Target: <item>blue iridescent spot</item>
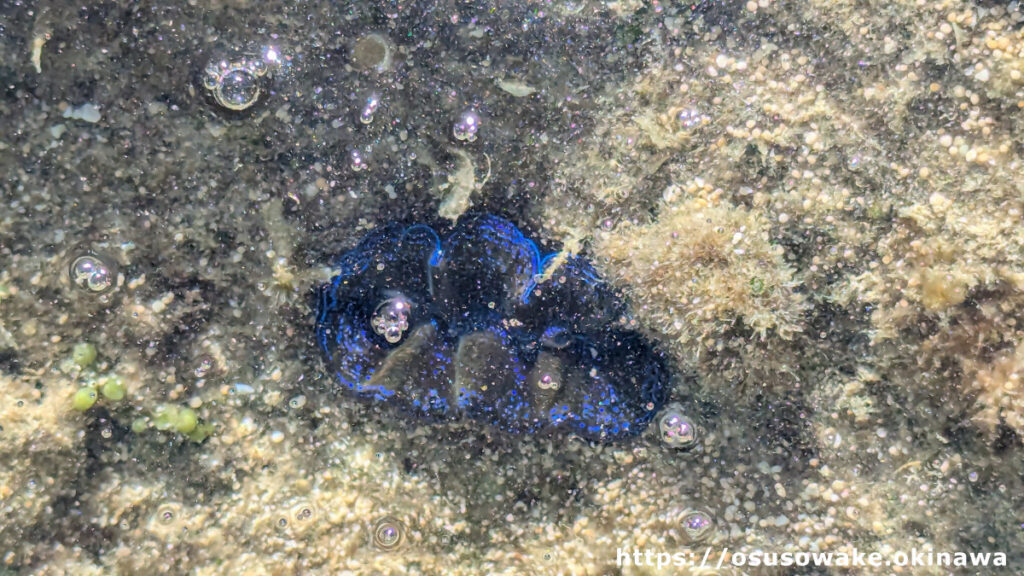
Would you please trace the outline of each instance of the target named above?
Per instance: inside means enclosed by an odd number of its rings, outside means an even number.
[[[510,222],[492,215],[465,217],[443,238],[427,225],[385,227],[371,233],[338,260],[338,275],[319,288],[316,306],[316,339],[341,387],[362,398],[388,403],[435,419],[469,417],[513,433],[538,434],[562,430],[594,441],[610,441],[637,435],[647,426],[668,396],[668,373],[660,356],[642,336],[619,325],[627,311],[623,303],[586,260],[571,255],[558,264],[553,255],[542,257],[535,244]],[[547,279],[541,274],[557,264]]]

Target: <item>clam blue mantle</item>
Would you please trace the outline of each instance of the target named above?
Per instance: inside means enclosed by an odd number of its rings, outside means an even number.
[[[315,332],[327,365],[343,388],[360,397],[386,403],[432,418],[472,418],[512,433],[541,434],[561,431],[595,441],[611,441],[637,435],[645,428],[668,397],[668,373],[660,355],[642,336],[621,326],[627,307],[586,260],[571,255],[555,267],[556,253],[542,257],[535,244],[510,222],[492,215],[464,217],[444,238],[427,225],[391,226],[374,231],[338,260],[338,275],[318,289]],[[548,279],[540,275],[554,268]]]

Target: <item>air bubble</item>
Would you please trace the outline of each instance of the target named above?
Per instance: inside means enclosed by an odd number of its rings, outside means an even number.
[[[700,126],[704,121],[706,117],[698,110],[694,108],[682,110],[677,116],[677,120],[681,128],[686,129],[692,129]]]
[[[471,111],[464,112],[454,126],[453,131],[453,135],[457,140],[462,141],[472,142],[476,140],[480,125],[480,118],[475,112]]]
[[[235,60],[220,60],[212,62],[204,70],[203,85],[210,93],[216,103],[224,108],[235,111],[241,111],[249,108],[259,100],[265,89],[265,79],[268,72],[268,65],[260,58],[240,58]]]
[[[297,521],[304,522],[312,520],[314,516],[314,511],[311,506],[306,504],[298,505],[294,510],[294,516]]]
[[[215,367],[215,363],[213,358],[207,355],[203,355],[198,360],[195,367],[194,374],[197,379],[204,379]]]
[[[554,378],[551,374],[545,373],[540,378],[537,384],[539,388],[546,390],[555,390],[559,389],[560,385],[557,379]]]
[[[86,253],[73,258],[69,271],[70,280],[76,288],[92,294],[102,294],[108,292],[116,285],[117,273],[117,265],[113,260],[94,253]]]
[[[179,507],[172,504],[163,504],[157,510],[156,517],[159,522],[164,525],[168,525],[172,523],[178,515]]]
[[[662,441],[670,447],[678,449],[688,449],[696,445],[699,438],[699,426],[691,417],[687,415],[680,404],[674,403],[666,407],[663,413],[658,420],[658,427]]]
[[[352,150],[350,157],[350,167],[354,172],[358,172],[366,169],[367,165],[360,154],[358,150]]]
[[[702,510],[689,510],[684,515],[682,519],[682,527],[685,534],[690,542],[699,542],[708,538],[714,532],[714,520],[712,516],[709,512]]]
[[[400,521],[391,516],[385,516],[377,521],[374,525],[372,532],[372,542],[374,546],[381,550],[390,551],[398,548],[402,544],[404,537],[404,526]]]
[[[387,342],[395,344],[401,340],[405,332],[409,327],[408,321],[411,308],[410,302],[399,296],[385,301],[378,305],[371,317],[371,325],[375,333],[384,337]]]
[[[360,114],[360,122],[364,124],[369,124],[373,121],[375,112],[379,106],[379,98],[375,95],[368,98]]]

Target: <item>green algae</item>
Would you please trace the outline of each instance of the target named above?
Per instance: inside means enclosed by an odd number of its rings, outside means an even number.
[[[80,412],[84,412],[90,409],[96,402],[98,396],[95,389],[91,387],[82,387],[72,396],[72,408]]]
[[[96,361],[97,355],[97,350],[94,344],[87,342],[81,342],[76,344],[75,344],[72,350],[72,359],[75,364],[82,368],[86,368],[90,366]]]
[[[198,423],[198,417],[193,409],[185,407],[179,409],[177,413],[177,417],[174,428],[179,432],[186,435],[194,431]]]
[[[126,393],[125,387],[123,381],[119,376],[112,375],[104,378],[100,381],[100,389],[101,393],[105,399],[117,402],[123,399]]]

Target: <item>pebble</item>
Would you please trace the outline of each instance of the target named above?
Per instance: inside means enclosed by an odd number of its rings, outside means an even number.
[[[87,102],[76,108],[69,107],[64,110],[63,117],[72,119],[81,120],[91,123],[97,123],[101,118],[101,113],[96,105]]]
[[[781,483],[777,483],[774,485],[774,489],[777,495],[782,498],[787,498],[787,493],[785,487]]]

